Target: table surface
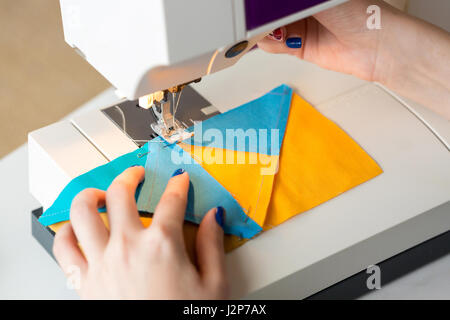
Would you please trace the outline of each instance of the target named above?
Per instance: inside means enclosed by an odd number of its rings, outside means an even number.
[[[65,279],[62,272],[56,264],[32,237],[31,233],[30,216],[31,210],[41,206],[29,193],[28,188],[27,147],[23,146],[0,160],[0,187],[3,197],[0,207],[3,220],[0,227],[0,298],[7,299],[72,299],[77,297],[75,292],[67,288]],[[365,299],[450,299],[450,254],[436,261],[363,297]],[[108,90],[78,109],[75,113],[79,113],[94,109],[101,105],[107,105],[112,96],[112,90]]]

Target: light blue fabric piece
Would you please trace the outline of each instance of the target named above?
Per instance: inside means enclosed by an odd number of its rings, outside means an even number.
[[[207,172],[186,152],[176,144],[168,145],[159,137],[149,142],[149,153],[147,157],[145,182],[144,182],[137,202],[139,211],[153,212],[168,182],[172,175],[177,169],[181,168],[188,172],[190,180],[190,186],[188,196],[188,203],[186,211],[185,219],[192,222],[199,224],[206,213],[212,208],[219,206],[224,207],[226,212],[224,230],[228,234],[233,234],[245,238],[250,238],[262,231],[261,227],[251,219],[247,217],[240,206],[230,193]]]
[[[256,152],[269,155],[279,155],[288,119],[292,94],[292,89],[286,85],[281,85],[261,97],[229,111],[206,120],[191,128],[195,133],[193,137],[184,141],[185,142],[193,145],[227,149],[237,151]],[[238,133],[238,129],[242,129],[240,135],[240,141],[232,135]],[[278,136],[272,132],[273,129],[278,130]],[[200,126],[202,134],[198,134]],[[248,133],[247,138],[243,133]],[[253,134],[254,138],[249,138]]]
[[[106,190],[115,178],[126,169],[134,165],[138,165],[145,166],[148,149],[148,144],[147,144],[133,152],[124,155],[104,165],[98,167],[73,179],[63,190],[50,208],[47,209],[39,219],[42,224],[46,226],[59,222],[69,220],[70,218],[70,207],[73,199],[78,193],[87,188],[96,188],[102,190]],[[101,212],[105,212],[105,208],[98,210]],[[137,190],[136,197],[137,198],[140,190]]]

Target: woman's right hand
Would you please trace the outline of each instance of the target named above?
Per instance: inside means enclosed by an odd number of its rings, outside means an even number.
[[[258,43],[258,47],[270,53],[283,53],[293,55],[327,69],[354,75],[359,78],[370,81],[377,81],[379,49],[383,38],[383,30],[369,30],[366,25],[369,16],[366,12],[368,7],[374,3],[386,9],[387,5],[380,1],[352,0],[341,5],[321,12],[311,17],[298,21],[273,31],[271,36],[266,37]],[[299,46],[301,40],[301,48]]]
[[[258,47],[268,52],[289,54],[316,64],[324,68],[353,75],[364,80],[381,83],[390,89],[425,106],[450,119],[450,58],[450,34],[444,30],[416,18],[409,16],[380,0],[349,0],[349,1],[305,19],[293,23],[273,31],[270,35],[258,42]],[[368,8],[373,5],[380,7],[380,28],[369,28],[367,22],[374,13],[368,13]]]

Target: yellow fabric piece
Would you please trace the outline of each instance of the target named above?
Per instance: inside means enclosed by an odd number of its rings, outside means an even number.
[[[279,224],[296,215],[317,206],[350,189],[375,177],[383,172],[375,161],[346,133],[333,122],[326,118],[295,93],[292,98],[291,107],[284,139],[280,156],[280,166],[274,182],[273,190],[265,221],[264,230]]]
[[[195,146],[182,143],[180,146],[187,152],[210,174],[223,186],[230,192],[243,209],[245,213],[259,225],[263,227],[270,199],[275,174],[277,170],[278,166],[279,157],[247,152],[237,151],[207,147]]]
[[[299,96],[293,93],[290,111],[281,151],[280,157],[255,154],[244,152],[187,145],[180,145],[207,171],[230,192],[251,218],[266,230],[281,223],[294,216],[310,209],[382,173],[381,168],[353,139],[333,122],[326,118]],[[260,157],[255,164],[248,164],[256,157]],[[260,175],[264,168],[271,175]],[[241,159],[240,164],[236,159]]]
[[[49,226],[50,229],[56,233],[57,233],[61,226],[70,221],[64,221]],[[142,223],[144,227],[146,227],[150,226],[152,219],[151,217],[140,217]],[[109,224],[108,220],[107,215],[106,213],[101,213],[99,214],[105,225],[109,230]]]

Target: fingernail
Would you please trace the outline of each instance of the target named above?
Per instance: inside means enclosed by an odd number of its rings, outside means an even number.
[[[184,169],[180,168],[176,170],[172,175],[172,177],[174,177],[182,174],[186,171]]]
[[[137,167],[141,165],[132,165],[131,167],[130,165],[130,169],[132,167]]]
[[[286,45],[290,48],[297,49],[302,47],[302,38],[300,37],[291,37],[286,40]]]
[[[283,30],[280,28],[278,28],[276,29],[269,34],[270,37],[275,40],[280,41],[283,39]]]
[[[224,212],[225,212],[223,207],[220,206],[216,208],[216,215],[215,213],[216,222],[220,225],[223,230],[224,226]]]

